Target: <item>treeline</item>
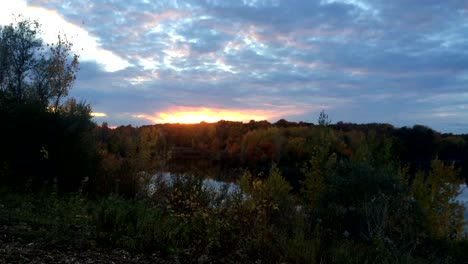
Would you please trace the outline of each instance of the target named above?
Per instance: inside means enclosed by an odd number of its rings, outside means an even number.
[[[56,182],[65,191],[77,190],[86,179],[90,191],[103,194],[108,194],[117,190],[133,197],[137,192],[142,178],[162,172],[202,174],[206,177],[229,181],[236,181],[240,171],[248,170],[255,174],[267,173],[272,164],[276,164],[290,184],[297,190],[304,179],[304,170],[316,150],[326,144],[330,144],[330,152],[340,160],[356,160],[366,153],[370,145],[380,152],[373,158],[388,159],[402,167],[407,166],[413,174],[419,170],[428,171],[432,160],[437,159],[460,169],[460,178],[468,179],[468,135],[442,134],[423,126],[396,128],[387,124],[359,124],[339,123],[326,126],[307,123],[297,123],[281,120],[272,124],[265,121],[244,123],[240,122],[220,121],[216,123],[184,124],[164,124],[139,127],[123,126],[112,129],[105,124],[99,126],[91,121],[90,106],[70,99],[55,112],[39,107],[33,103],[11,104],[3,102],[0,108],[0,113],[4,122],[1,155],[3,182],[15,186],[24,186],[28,183],[36,187]],[[330,133],[330,138],[323,139],[324,128]]]
[[[162,252],[170,256],[176,256],[187,263],[201,262],[265,263],[419,263],[462,263],[467,260],[463,213],[464,207],[454,199],[462,182],[459,169],[454,163],[435,159],[430,161],[428,169],[402,165],[394,155],[393,138],[372,128],[368,131],[356,129],[344,131],[329,125],[316,125],[280,127],[262,122],[263,128],[247,129],[248,124],[236,124],[238,128],[246,129],[239,142],[238,162],[246,166],[242,173],[235,173],[239,190],[230,194],[226,188],[218,192],[203,185],[203,173],[195,169],[184,175],[175,175],[172,183],[153,181],[153,192],[147,189],[155,172],[166,171],[175,155],[186,155],[187,149],[177,153],[167,129],[175,128],[182,134],[185,128],[195,135],[194,128],[205,129],[219,124],[145,126],[140,128],[95,126],[87,134],[94,138],[94,151],[98,158],[86,184],[83,178],[76,178],[74,189],[79,195],[70,195],[60,182],[68,182],[66,173],[54,183],[41,182],[40,186],[50,188],[52,197],[31,194],[30,178],[40,183],[33,171],[24,178],[27,192],[21,196],[7,195],[7,206],[0,208],[0,222],[10,225],[16,221],[29,223],[48,239],[62,243],[75,243],[123,248],[143,252]],[[286,162],[271,149],[254,142],[278,142],[279,135],[285,147],[289,141],[300,142],[287,149],[301,162]],[[279,165],[295,168],[301,172],[300,181],[282,172]],[[260,159],[247,159],[248,147],[255,143]],[[36,154],[49,156],[37,164],[56,159],[50,150],[41,152],[42,148]],[[196,145],[197,139],[178,136],[172,139]],[[84,165],[88,162],[75,155],[74,163]],[[39,230],[56,230],[44,234]],[[269,166],[265,173],[261,166]]]
[[[453,164],[460,169],[460,177],[468,180],[468,135],[441,134],[425,126],[417,125],[411,127],[396,128],[388,124],[360,124],[342,123],[322,125],[309,123],[298,123],[281,120],[273,124],[266,121],[252,121],[247,123],[224,121],[213,123],[187,124],[164,124],[139,127],[123,126],[111,129],[105,124],[96,128],[99,148],[103,161],[101,169],[108,175],[112,170],[122,178],[129,174],[127,170],[133,170],[134,174],[144,172],[153,174],[163,171],[177,173],[195,173],[200,171],[207,176],[229,181],[238,174],[232,172],[246,169],[256,174],[267,173],[273,163],[279,167],[284,176],[297,190],[304,179],[303,170],[317,149],[326,144],[330,145],[330,154],[334,154],[340,160],[355,160],[365,155],[372,147],[379,153],[372,153],[374,159],[388,160],[403,167],[408,167],[411,172],[428,171],[432,160],[437,159],[447,164]],[[329,138],[324,139],[324,130],[329,131]],[[134,159],[131,164],[127,163],[129,159]],[[103,185],[111,185],[114,183],[108,182]]]

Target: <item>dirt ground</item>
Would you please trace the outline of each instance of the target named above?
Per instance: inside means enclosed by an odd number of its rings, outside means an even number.
[[[47,244],[43,242],[23,238],[18,236],[7,226],[0,226],[0,263],[29,263],[33,264],[44,263],[65,263],[69,264],[76,263],[84,264],[105,263],[113,264],[154,263],[180,263],[176,259],[158,256],[157,254],[147,255],[131,254],[123,250],[101,249],[80,248],[73,245],[60,246]]]

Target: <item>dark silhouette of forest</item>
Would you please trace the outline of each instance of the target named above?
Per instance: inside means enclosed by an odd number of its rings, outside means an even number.
[[[0,225],[9,226],[4,237],[19,237],[27,241],[39,241],[47,246],[70,245],[82,248],[116,248],[145,253],[158,252],[168,258],[175,257],[181,262],[286,263],[466,263],[468,244],[464,222],[464,206],[453,199],[458,195],[460,186],[468,180],[468,135],[443,134],[421,125],[397,128],[389,124],[358,124],[339,122],[333,125],[323,111],[315,124],[282,120],[272,123],[266,121],[201,123],[197,124],[161,124],[138,127],[122,126],[112,129],[105,123],[98,125],[91,119],[91,105],[68,97],[78,66],[79,57],[71,52],[71,44],[63,37],[48,47],[39,37],[39,24],[19,17],[16,23],[0,28],[0,119],[2,124],[0,142]],[[236,184],[240,188],[233,192],[211,189],[202,184],[205,177]],[[154,181],[154,175],[168,172],[173,176],[172,182]]]

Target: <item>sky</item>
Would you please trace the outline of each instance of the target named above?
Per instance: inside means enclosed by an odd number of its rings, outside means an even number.
[[[131,124],[135,126],[169,122],[213,122],[220,119],[241,121],[266,120],[273,122],[283,118],[290,121],[316,122],[320,111],[324,110],[333,122],[377,123],[389,123],[398,127],[422,124],[442,132],[468,133],[468,1],[460,0],[284,0],[173,0],[169,1],[141,0],[76,0],[70,1],[48,0],[2,0],[0,15],[0,24],[10,23],[12,14],[21,14],[41,22],[45,41],[54,42],[59,31],[69,38],[80,55],[80,70],[70,95],[92,104],[96,123],[106,121],[112,126]]]

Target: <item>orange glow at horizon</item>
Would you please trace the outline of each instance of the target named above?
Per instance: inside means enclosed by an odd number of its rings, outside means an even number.
[[[107,114],[102,112],[92,112],[91,115],[93,117],[107,117]]]
[[[270,112],[261,110],[232,110],[224,109],[202,108],[179,108],[163,112],[158,113],[154,116],[145,114],[134,115],[135,118],[140,118],[149,120],[155,123],[175,123],[194,124],[202,122],[213,123],[221,120],[232,121],[266,120],[276,116]]]

